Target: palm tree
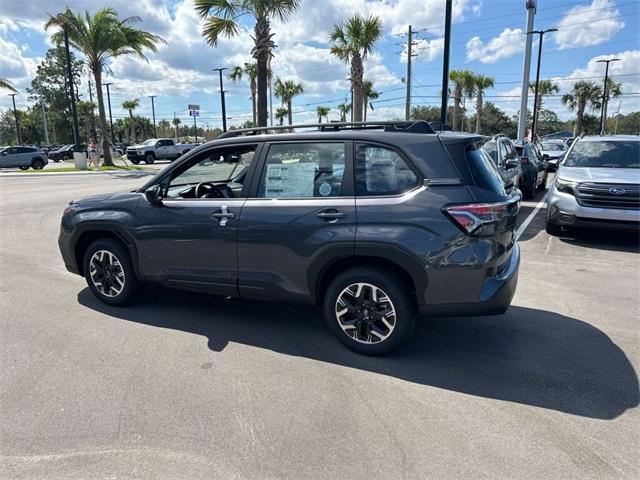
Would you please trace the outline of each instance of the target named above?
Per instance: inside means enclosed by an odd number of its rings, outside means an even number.
[[[17,91],[13,85],[7,79],[0,77],[0,88],[8,89],[9,90],[15,93],[17,93]]]
[[[615,82],[612,78],[608,77],[606,85],[607,86],[606,95],[603,107],[604,111],[604,115],[605,123],[607,118],[608,104],[611,97],[616,98],[622,95],[622,86],[620,82]]]
[[[175,134],[176,140],[179,140],[179,125],[181,124],[181,120],[177,117],[172,120],[175,130]]]
[[[316,110],[317,112],[318,119],[318,123],[322,123],[322,119],[328,117],[329,111],[330,113],[330,108],[325,106],[318,106]]]
[[[233,82],[240,81],[243,77],[244,74],[249,78],[252,104],[253,123],[254,127],[257,123],[256,99],[257,93],[257,63],[244,63],[244,67],[238,66],[233,67],[229,76]]]
[[[276,109],[275,114],[275,118],[279,121],[279,125],[282,126],[283,124],[284,118],[287,117],[288,113],[288,109],[284,107],[280,107]]]
[[[340,121],[342,122],[346,122],[346,118],[351,109],[351,104],[350,104],[346,102],[339,105],[338,104],[338,108],[340,112]]]
[[[109,145],[109,140],[102,88],[102,73],[108,62],[112,58],[124,55],[135,55],[147,60],[143,50],[148,49],[155,52],[159,43],[164,41],[161,37],[133,27],[132,25],[142,20],[138,17],[128,17],[120,20],[116,11],[111,8],[106,8],[99,11],[92,17],[87,10],[84,17],[79,14],[74,14],[68,7],[65,11],[55,16],[50,16],[45,25],[45,29],[55,28],[59,29],[52,35],[52,40],[57,44],[62,43],[64,36],[63,27],[68,35],[69,42],[72,47],[84,54],[86,62],[93,74],[95,81],[102,137],[105,165],[113,165]]]
[[[481,116],[483,107],[483,103],[484,91],[488,88],[494,88],[494,78],[492,77],[481,75],[474,75],[474,86],[473,91],[476,98],[476,122],[475,133],[480,133],[481,127]]]
[[[363,80],[363,107],[364,113],[363,120],[366,121],[367,119],[367,113],[370,100],[376,100],[381,94],[373,89],[373,83],[368,80]]]
[[[536,111],[534,112],[536,120],[537,125],[539,121],[539,115],[542,108],[543,100],[545,96],[551,95],[559,93],[560,89],[558,85],[551,80],[540,80],[538,86],[538,93],[536,101]],[[529,85],[529,92],[535,94],[535,83],[531,82]]]
[[[203,35],[210,45],[216,46],[220,38],[224,36],[230,38],[238,35],[240,31],[239,19],[247,14],[255,18],[254,35],[254,46],[251,52],[257,63],[257,126],[267,126],[268,112],[267,104],[268,90],[268,71],[273,49],[275,45],[273,39],[274,33],[271,32],[270,23],[273,18],[283,21],[291,14],[297,11],[301,4],[301,0],[195,0],[195,8],[200,17],[204,19]]]
[[[130,119],[133,120],[133,110],[137,108],[138,107],[140,102],[138,98],[135,99],[123,101],[121,105],[123,109],[128,110]],[[130,143],[131,141],[131,127],[133,123],[134,122],[129,123],[130,127],[128,133],[128,137]]]
[[[473,84],[474,74],[468,70],[450,70],[449,77],[454,84],[453,94],[454,100],[454,108],[453,115],[452,130],[457,130],[458,122],[460,120],[460,108],[463,95],[467,95],[473,88]],[[463,129],[462,121],[460,121],[460,130]]]
[[[584,113],[588,106],[592,111],[601,108],[601,102],[602,90],[595,82],[582,80],[577,82],[573,85],[572,90],[564,95],[561,99],[562,103],[566,105],[571,111],[576,110],[576,122],[574,128],[574,137],[582,132]]]
[[[77,107],[79,112],[84,116],[85,122],[86,143],[88,146],[91,142],[91,118],[93,114],[95,107],[95,103],[88,101],[79,101]]]
[[[304,89],[302,85],[291,80],[282,81],[280,78],[276,77],[276,81],[274,87],[274,95],[282,101],[283,105],[286,105],[288,112],[288,124],[292,125],[292,98],[303,93]]]
[[[345,22],[335,25],[330,35],[330,41],[332,42],[331,53],[335,55],[341,60],[350,65],[350,78],[353,95],[353,118],[355,122],[363,121],[363,78],[364,70],[363,61],[372,51],[376,42],[382,36],[382,23],[378,16],[370,16],[365,18],[357,13]]]

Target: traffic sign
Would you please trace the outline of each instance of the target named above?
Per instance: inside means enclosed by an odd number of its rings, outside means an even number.
[[[188,110],[200,110],[200,106],[197,104],[189,104],[188,106]]]
[[[195,116],[199,116],[199,111],[197,110],[190,110],[190,116],[197,117]]]

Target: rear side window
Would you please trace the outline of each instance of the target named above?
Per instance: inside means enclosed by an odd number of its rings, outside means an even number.
[[[477,186],[482,189],[491,191],[502,195],[506,195],[504,180],[493,163],[490,156],[483,149],[469,149],[467,152],[467,157],[470,170]]]
[[[418,186],[419,181],[418,176],[401,156],[395,151],[386,147],[370,144],[358,144],[356,148],[356,194],[360,196],[372,196],[401,194]]]

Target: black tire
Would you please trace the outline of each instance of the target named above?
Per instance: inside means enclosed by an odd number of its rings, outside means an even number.
[[[380,355],[385,354],[395,349],[409,337],[413,330],[415,323],[415,312],[411,301],[407,285],[395,275],[390,272],[374,268],[356,267],[343,272],[336,277],[328,288],[324,300],[324,317],[329,327],[341,342],[349,348],[359,353],[367,355]],[[385,339],[372,343],[364,343],[352,337],[358,335],[358,329],[354,327],[354,336],[347,334],[340,325],[337,311],[338,299],[350,285],[364,283],[377,287],[387,296],[395,312],[395,322],[393,328]],[[382,306],[371,306],[370,311],[379,316],[378,308],[382,309]],[[372,326],[363,326],[365,333],[371,330]],[[362,316],[362,309],[360,311],[353,316]],[[386,305],[385,309],[389,310],[389,303],[381,302]],[[370,308],[365,305],[357,308]],[[368,318],[375,318],[373,314]],[[370,332],[368,337],[373,338]]]
[[[131,159],[131,161],[133,164],[138,165],[140,162],[140,160],[138,159]]]
[[[548,174],[549,173],[545,172],[544,177],[544,179],[537,188],[538,191],[545,191],[547,190]]]
[[[68,155],[64,155],[62,158],[63,161],[70,160],[72,157]]]
[[[59,157],[58,159],[56,159],[52,160],[56,163],[59,163],[60,161]]]
[[[40,158],[36,158],[32,160],[31,167],[35,170],[40,170],[44,168],[45,164],[45,162]]]
[[[137,297],[141,290],[142,285],[137,279],[134,271],[129,253],[123,244],[117,241],[109,238],[103,238],[95,241],[88,247],[85,253],[83,262],[85,279],[89,288],[98,299],[107,304],[117,306],[123,306],[129,304]],[[114,272],[122,271],[124,276],[123,281],[124,284],[119,292],[113,296],[109,296],[100,291],[92,279],[90,262],[94,254],[101,251],[110,252],[118,261],[121,267]],[[117,287],[116,282],[110,282]],[[110,274],[114,275],[113,270]]]
[[[153,164],[155,160],[155,156],[151,153],[146,153],[148,154],[145,154],[144,160],[146,164]]]
[[[548,234],[552,236],[561,236],[562,232],[562,228],[558,225],[552,224],[548,222],[546,223],[546,227],[545,229],[547,233]]]
[[[28,170],[31,167],[27,166],[20,166],[19,168],[24,171]]]

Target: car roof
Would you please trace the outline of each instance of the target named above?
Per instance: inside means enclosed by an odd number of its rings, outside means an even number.
[[[586,141],[640,141],[640,136],[636,135],[590,135],[579,138],[579,141],[583,142]]]

